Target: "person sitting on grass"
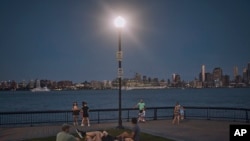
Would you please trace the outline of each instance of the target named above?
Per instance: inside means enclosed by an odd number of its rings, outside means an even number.
[[[75,137],[69,133],[70,129],[70,125],[66,124],[63,124],[62,127],[62,131],[58,133],[57,132],[56,141],[80,141],[80,139],[76,137]]]
[[[132,121],[133,126],[132,131],[132,133],[130,133],[126,132],[126,131],[121,134],[115,137],[120,140],[120,139],[126,141],[139,141],[140,139],[140,128],[137,123],[137,118],[132,118],[131,123]]]

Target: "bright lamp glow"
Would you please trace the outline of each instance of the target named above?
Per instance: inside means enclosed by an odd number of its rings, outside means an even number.
[[[124,27],[126,23],[125,19],[120,16],[118,16],[114,21],[115,26],[119,28],[120,28]]]

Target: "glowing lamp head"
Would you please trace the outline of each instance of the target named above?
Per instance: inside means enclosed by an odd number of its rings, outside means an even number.
[[[118,16],[114,21],[115,26],[118,28],[123,28],[124,27],[126,23],[125,19],[120,16]]]

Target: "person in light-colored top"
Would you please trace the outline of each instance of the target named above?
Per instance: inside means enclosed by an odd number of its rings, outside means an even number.
[[[180,116],[181,120],[184,120],[184,115],[185,115],[184,111],[184,107],[182,106],[180,106]]]
[[[145,103],[142,98],[139,103],[138,101],[138,103],[134,106],[139,108],[139,112],[140,111],[144,109],[145,111],[145,107],[146,105]]]
[[[178,102],[176,102],[176,104],[174,108],[174,117],[172,122],[174,125],[177,121],[177,124],[179,124],[180,118],[180,106]]]
[[[75,137],[69,133],[70,127],[71,126],[67,124],[63,124],[62,127],[62,131],[58,133],[57,132],[56,141],[80,141],[80,139],[76,137]]]

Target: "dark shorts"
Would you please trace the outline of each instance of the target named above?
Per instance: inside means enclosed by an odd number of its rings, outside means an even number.
[[[83,118],[89,117],[89,114],[85,114],[84,113]]]

